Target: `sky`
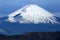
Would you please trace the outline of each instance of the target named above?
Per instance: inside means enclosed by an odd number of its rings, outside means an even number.
[[[7,15],[19,9],[28,4],[36,4],[42,7],[52,13],[57,14],[55,15],[60,16],[59,13],[60,15],[60,0],[0,0],[0,17],[2,17]]]

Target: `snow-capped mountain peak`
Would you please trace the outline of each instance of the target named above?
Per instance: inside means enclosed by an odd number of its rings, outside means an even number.
[[[52,24],[57,23],[58,23],[56,20],[55,15],[51,13],[39,6],[35,4],[29,4],[31,5],[27,5],[18,10],[14,12],[9,15],[8,14],[8,19],[7,20],[11,22],[15,22],[24,23],[35,23],[33,24],[42,23],[54,23]]]

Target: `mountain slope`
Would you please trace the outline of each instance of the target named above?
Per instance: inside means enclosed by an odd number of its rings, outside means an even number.
[[[3,29],[7,31],[5,32],[9,35],[16,34],[23,34],[29,32],[51,32],[60,31],[60,18],[57,17],[53,14],[38,6],[34,4],[35,5],[29,5],[25,6],[22,8],[16,11],[11,14],[8,15],[8,16],[1,18],[0,19],[0,29]]]
[[[60,31],[60,24],[55,24],[48,23],[42,24],[44,23],[36,24],[32,24],[34,23],[28,24],[24,24],[16,22],[12,23],[8,21],[4,21],[9,17],[2,17],[4,18],[0,18],[0,29],[4,29],[8,35],[17,34],[23,34],[29,32],[53,32]],[[60,18],[56,17],[58,20],[56,20],[60,23]],[[2,20],[2,21],[1,22],[1,20]]]

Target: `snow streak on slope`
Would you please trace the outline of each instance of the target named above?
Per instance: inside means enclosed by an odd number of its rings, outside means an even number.
[[[54,23],[52,24],[57,23],[58,23],[56,20],[55,15],[47,11],[41,7],[37,5],[33,4],[29,4],[31,5],[27,5],[18,10],[14,12],[9,15],[8,21],[13,22],[26,23],[32,23],[36,24],[41,23]],[[17,17],[17,19],[14,17],[17,15],[20,17]],[[20,15],[19,16],[19,14],[20,14]]]

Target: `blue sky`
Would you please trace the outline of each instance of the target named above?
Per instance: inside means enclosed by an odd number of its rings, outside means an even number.
[[[60,0],[0,0],[0,17],[7,15],[15,11],[16,10],[17,10],[22,7],[28,4],[36,4],[40,6],[53,13],[55,13],[60,16],[59,13],[60,15]]]

